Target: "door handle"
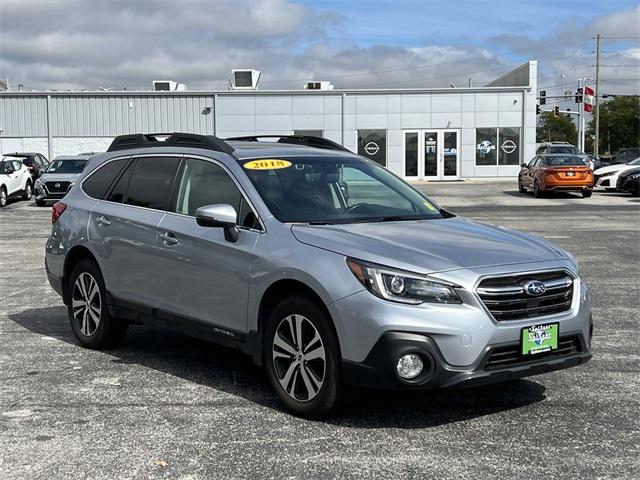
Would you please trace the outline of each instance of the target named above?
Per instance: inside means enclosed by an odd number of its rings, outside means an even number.
[[[172,246],[177,244],[178,240],[173,233],[169,232],[165,232],[161,234],[160,235],[160,236],[164,244],[168,246]]]
[[[96,223],[101,227],[106,227],[110,225],[112,223],[111,222],[108,218],[104,216],[101,216],[96,219]]]

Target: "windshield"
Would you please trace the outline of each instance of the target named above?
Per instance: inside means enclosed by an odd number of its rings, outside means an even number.
[[[584,166],[585,164],[582,158],[577,156],[555,156],[551,157],[545,157],[545,164],[549,166]]]
[[[53,160],[46,171],[48,173],[73,174],[81,173],[84,169],[88,160]]]
[[[357,158],[341,157],[300,157],[296,158],[242,161],[244,170],[273,215],[282,222],[337,223],[348,223],[443,218],[438,209],[428,199],[385,169],[372,162]]]
[[[578,153],[575,147],[571,146],[552,146],[551,148],[550,146],[548,153],[557,154],[574,154]]]
[[[637,158],[629,162],[628,161],[628,165],[640,165],[640,157]]]

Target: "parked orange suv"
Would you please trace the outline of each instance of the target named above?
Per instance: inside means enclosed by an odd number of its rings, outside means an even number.
[[[593,172],[590,167],[586,165],[580,156],[563,154],[543,154],[535,156],[528,164],[523,164],[519,173],[518,182],[519,191],[524,193],[531,188],[537,198],[547,192],[568,191],[580,191],[585,198],[592,196],[594,180]]]

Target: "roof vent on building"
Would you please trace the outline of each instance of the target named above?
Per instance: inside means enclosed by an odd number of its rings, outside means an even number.
[[[309,90],[333,90],[334,86],[331,82],[327,81],[309,81],[304,85],[304,89]]]
[[[176,82],[171,80],[153,80],[153,91],[186,91],[187,89],[186,84]]]
[[[235,90],[257,90],[258,84],[260,78],[261,72],[257,70],[247,69],[233,69],[232,72],[232,79],[230,89]]]

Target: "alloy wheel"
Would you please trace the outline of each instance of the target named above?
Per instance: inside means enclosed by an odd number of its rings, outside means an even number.
[[[326,353],[322,339],[317,329],[306,317],[296,314],[292,314],[281,320],[274,335],[272,350],[272,355],[275,374],[282,388],[292,399],[302,402],[308,402],[318,395],[324,383],[326,367]]]
[[[6,206],[7,200],[7,195],[5,190],[4,189],[0,189],[0,207],[2,207]]]
[[[100,324],[101,314],[101,296],[99,287],[95,278],[87,272],[83,272],[77,278],[74,284],[72,296],[72,308],[74,321],[83,335],[88,337],[94,334]]]

